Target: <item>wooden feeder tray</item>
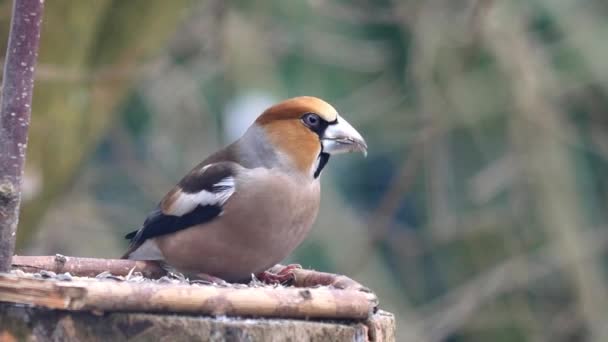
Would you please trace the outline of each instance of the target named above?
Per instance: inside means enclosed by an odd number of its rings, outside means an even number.
[[[0,302],[19,304],[39,308],[99,314],[110,313],[141,313],[199,315],[218,317],[240,317],[262,319],[288,319],[359,322],[365,325],[370,335],[383,334],[386,325],[394,324],[392,315],[378,312],[378,301],[375,294],[351,279],[343,276],[309,270],[300,269],[294,270],[295,280],[291,286],[270,285],[254,280],[248,284],[233,284],[221,285],[195,282],[168,276],[153,262],[69,257],[59,255],[55,256],[14,256],[13,261],[13,272],[0,275]]]

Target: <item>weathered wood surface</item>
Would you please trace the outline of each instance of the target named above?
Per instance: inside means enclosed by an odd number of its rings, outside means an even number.
[[[52,256],[22,256],[14,255],[12,262],[12,269],[17,269],[26,272],[38,272],[42,270],[49,271],[56,273],[69,273],[74,276],[93,277],[103,272],[108,272],[117,276],[126,276],[130,273],[134,272],[138,272],[149,278],[159,278],[167,273],[156,263],[151,261],[141,261],[117,259],[107,259],[76,257],[58,255]],[[293,272],[295,277],[292,285],[298,287],[327,286],[331,286],[342,289],[347,289],[360,290],[364,292],[371,292],[359,283],[345,276],[305,269],[295,269]],[[277,265],[269,271],[275,272],[279,272],[283,265]]]
[[[16,231],[19,217],[24,169],[28,138],[34,82],[34,72],[37,60],[44,1],[14,0],[10,30],[2,81],[2,91],[0,107],[0,272],[6,272],[10,270],[12,256],[14,252]]]
[[[126,340],[219,341],[395,341],[395,329],[394,316],[378,310],[378,301],[373,293],[355,281],[345,276],[297,268],[292,286],[271,286],[254,281],[250,284],[211,285],[189,284],[187,280],[177,280],[165,277],[164,271],[153,263],[132,261],[57,256],[13,257],[14,274],[0,274],[0,303],[0,327],[0,341],[36,340],[41,341],[122,341]],[[108,270],[113,274],[102,279],[88,278]],[[284,266],[278,265],[271,272],[277,272]],[[144,279],[142,274],[155,279],[163,277],[159,280]],[[37,273],[27,275],[23,271]]]
[[[259,342],[290,341],[294,342],[305,341],[360,341],[391,342],[395,341],[394,317],[390,314],[380,311],[367,321],[338,321],[330,322],[278,319],[255,319],[169,315],[133,313],[110,313],[101,315],[83,312],[71,312],[13,305],[0,303],[0,341],[128,341],[242,341]]]
[[[93,277],[105,271],[117,276],[125,276],[132,272],[141,272],[145,277],[152,278],[159,278],[167,273],[154,262],[139,261],[118,259],[107,259],[75,257],[64,256],[59,254],[54,256],[24,256],[14,255],[12,261],[12,269],[18,269],[27,272],[35,273],[44,270],[59,273],[69,273],[74,276]]]
[[[375,295],[357,290],[347,290],[330,287],[302,288],[264,285],[260,286],[238,285],[218,286],[214,285],[159,283],[145,280],[136,282],[81,278],[69,281],[60,281],[52,279],[37,279],[6,274],[0,274],[0,301],[58,309],[78,311],[113,312],[166,312],[197,314],[260,317],[347,319],[365,320],[376,310],[377,302]]]

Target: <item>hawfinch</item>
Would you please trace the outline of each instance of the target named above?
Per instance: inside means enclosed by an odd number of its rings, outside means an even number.
[[[366,154],[367,146],[361,135],[326,102],[314,97],[296,97],[272,106],[261,114],[240,139],[204,160],[185,176],[160,202],[155,210],[151,212],[140,229],[125,236],[132,242],[123,258],[138,260],[157,260],[167,269],[195,277],[204,275],[232,282],[244,281],[268,269],[288,256],[305,238],[317,216],[320,199],[320,174],[333,154],[357,151]]]

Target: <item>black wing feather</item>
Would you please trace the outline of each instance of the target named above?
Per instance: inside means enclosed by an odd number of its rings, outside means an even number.
[[[223,207],[219,204],[207,205],[199,205],[189,212],[181,216],[167,215],[163,213],[159,204],[155,210],[149,213],[141,229],[131,232],[124,237],[131,240],[131,247],[139,245],[148,239],[176,232],[190,227],[208,222],[220,215]],[[234,168],[234,162],[219,162],[210,165],[209,167],[203,169],[202,163],[194,169],[185,177],[179,182],[178,187],[185,193],[196,193],[200,191],[206,191],[214,193],[219,193],[227,190],[231,187],[216,184],[226,178],[233,176]]]
[[[220,205],[209,205],[201,206],[199,205],[191,212],[182,216],[176,216],[166,215],[158,208],[149,214],[144,223],[142,229],[130,233],[125,236],[126,239],[130,239],[132,244],[138,244],[150,238],[172,233],[200,224],[202,224],[210,221],[221,213],[222,209]]]

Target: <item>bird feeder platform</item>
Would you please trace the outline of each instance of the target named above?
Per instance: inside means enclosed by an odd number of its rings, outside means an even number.
[[[294,270],[295,279],[290,286],[270,285],[254,280],[248,284],[210,284],[167,276],[156,264],[138,261],[80,258],[53,256],[13,257],[13,272],[0,275],[0,340],[77,340],[81,341],[114,340],[159,340],[268,341],[394,341],[394,316],[379,310],[376,295],[348,277],[301,269]]]

